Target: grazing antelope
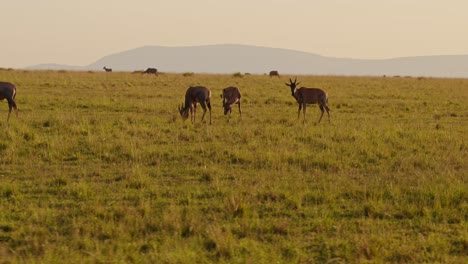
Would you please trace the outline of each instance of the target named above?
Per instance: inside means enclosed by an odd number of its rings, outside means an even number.
[[[223,94],[222,92],[221,97],[223,100],[224,115],[226,115],[229,111],[229,114],[228,123],[230,118],[232,110],[232,105],[234,104],[238,104],[239,112],[241,120],[242,120],[242,115],[240,102],[241,96],[239,89],[236,87],[231,87],[233,86],[223,89]]]
[[[210,124],[212,124],[211,111],[211,103],[210,105],[211,92],[208,88],[201,86],[196,86],[194,87],[190,86],[187,90],[185,96],[185,101],[178,109],[181,116],[184,121],[188,118],[189,112],[190,110],[191,122],[193,123],[195,122],[196,108],[196,104],[199,103],[203,109],[203,114],[201,120],[203,122],[207,110],[206,108],[208,107],[210,114]]]
[[[304,122],[305,123],[306,108],[306,104],[318,104],[321,111],[321,115],[318,122],[319,124],[323,116],[325,109],[327,112],[329,121],[330,123],[330,110],[328,106],[328,94],[321,89],[317,88],[310,88],[302,87],[298,89],[296,88],[300,83],[296,83],[297,77],[294,82],[289,78],[290,83],[284,83],[291,88],[292,95],[296,100],[299,104],[298,115],[298,119],[300,118],[300,114],[301,108],[303,108]]]
[[[112,69],[110,68],[106,68],[106,66],[104,66],[103,69],[107,72],[112,72]]]
[[[153,74],[157,75],[157,69],[155,68],[147,68],[146,70],[141,73],[144,74]]]
[[[280,77],[279,72],[275,70],[276,71],[270,71],[269,73],[270,78],[271,77],[275,76]]]
[[[9,111],[7,121],[8,123],[12,109],[15,109],[16,115],[17,117],[18,115],[18,111],[17,106],[14,100],[14,99],[16,95],[16,87],[12,83],[6,82],[0,82],[0,101],[2,101],[6,98],[8,102],[9,107]]]

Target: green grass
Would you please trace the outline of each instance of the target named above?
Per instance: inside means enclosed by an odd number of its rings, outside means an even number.
[[[307,124],[297,120],[297,104],[284,83],[287,79],[253,75],[238,78],[234,75],[164,74],[157,77],[128,73],[65,72],[0,70],[0,80],[16,83],[19,118],[13,115],[7,125],[7,103],[0,103],[0,259],[2,263],[140,263],[383,263],[465,263],[468,257],[468,183],[467,170],[468,79],[458,79],[297,76],[304,86],[324,88],[329,94],[332,123],[325,118],[317,125],[320,111],[316,105],[307,107]],[[204,85],[212,90],[213,125],[200,124],[201,108],[195,124],[181,121],[177,109],[189,85]],[[234,107],[230,123],[223,114],[219,95],[224,87],[238,86],[242,94],[243,121]]]

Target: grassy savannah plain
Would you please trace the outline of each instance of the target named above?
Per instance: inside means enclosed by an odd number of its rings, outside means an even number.
[[[20,112],[6,123],[8,106],[4,100],[0,107],[0,263],[331,263],[466,263],[468,256],[468,132],[468,79],[313,76],[297,76],[303,86],[324,88],[329,94],[332,122],[325,118],[317,125],[320,109],[315,105],[307,107],[307,124],[297,120],[297,104],[284,84],[289,76],[271,78],[263,75],[244,75],[163,74],[157,77],[123,72],[122,73],[0,70],[0,80],[14,83],[18,88],[16,100]],[[213,125],[200,123],[201,111],[199,107],[196,123],[182,122],[177,110],[189,85],[204,85],[212,90]],[[220,93],[222,89],[233,84],[242,92],[243,121],[234,106],[230,123],[222,113]]]

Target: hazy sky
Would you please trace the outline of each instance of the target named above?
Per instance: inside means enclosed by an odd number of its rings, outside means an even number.
[[[0,33],[0,66],[17,68],[43,63],[55,63],[82,66],[90,64],[106,55],[148,45],[175,46],[186,46],[212,44],[243,44],[300,50],[327,56],[376,59],[407,56],[432,55],[468,54],[468,0],[237,0],[233,1],[221,0],[1,0]]]

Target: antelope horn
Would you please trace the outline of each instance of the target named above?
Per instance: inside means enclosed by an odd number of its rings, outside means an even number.
[[[289,79],[290,83],[293,83],[290,77]]]
[[[297,79],[297,77],[296,75],[294,83],[296,83]]]

